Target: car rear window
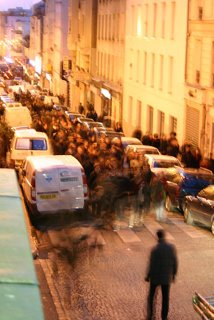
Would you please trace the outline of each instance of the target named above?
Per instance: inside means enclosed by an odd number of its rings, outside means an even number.
[[[16,140],[16,150],[47,150],[47,143],[45,139],[35,139],[21,138]]]
[[[154,167],[157,168],[168,168],[176,166],[178,166],[181,164],[178,162],[162,161],[155,161],[154,163]]]

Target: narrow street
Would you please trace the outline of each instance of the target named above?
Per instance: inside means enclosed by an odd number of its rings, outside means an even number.
[[[54,228],[47,231],[37,231],[38,245],[38,251],[39,255],[35,262],[39,280],[41,280],[41,291],[46,320],[58,319],[62,320],[66,319],[71,320],[85,319],[92,320],[99,319],[108,320],[112,319],[119,320],[142,320],[146,319],[146,302],[148,290],[148,283],[144,281],[145,273],[150,251],[156,242],[155,234],[157,229],[162,228],[167,232],[168,241],[174,243],[178,251],[179,265],[179,270],[176,282],[172,284],[169,319],[186,320],[199,319],[192,306],[192,296],[196,290],[206,297],[212,294],[213,273],[212,268],[214,261],[213,237],[209,230],[187,225],[183,220],[183,216],[177,213],[168,213],[167,223],[157,223],[152,212],[145,217],[144,226],[132,229],[128,228],[128,218],[131,212],[126,212],[122,220],[113,222],[115,231],[109,226],[98,231],[91,226],[65,227],[58,229]],[[161,295],[158,291],[156,307],[156,320],[160,319]],[[44,272],[47,283],[41,278]],[[50,302],[53,297],[54,307]]]

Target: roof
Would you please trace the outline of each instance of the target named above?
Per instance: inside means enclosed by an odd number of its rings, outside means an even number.
[[[0,229],[1,238],[0,245],[1,256],[0,265],[0,280],[1,284],[0,289],[1,300],[0,298],[1,319],[11,319],[16,320],[20,319],[25,320],[40,320],[44,319],[42,312],[42,307],[40,298],[38,282],[35,273],[29,241],[26,226],[22,203],[15,170],[11,169],[0,169],[0,220],[1,218]]]
[[[39,170],[46,169],[50,167],[64,167],[62,166],[82,167],[78,160],[74,157],[70,155],[47,155],[43,156],[30,156],[26,158],[27,160],[31,161],[35,168],[36,168]]]
[[[16,136],[18,138],[35,138],[33,137],[42,138],[47,138],[47,137],[46,133],[42,132],[39,132],[34,129],[22,129],[20,130],[16,130],[14,136]]]
[[[160,154],[160,152],[156,147],[148,145],[142,145],[138,144],[140,145],[128,145],[128,152],[129,150],[138,151],[155,151]]]
[[[148,158],[154,160],[158,160],[162,161],[160,160],[167,161],[179,161],[176,157],[167,155],[157,154],[159,155],[155,154],[150,154],[145,156]]]

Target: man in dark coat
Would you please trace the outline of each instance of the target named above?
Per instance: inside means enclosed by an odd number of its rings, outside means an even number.
[[[161,315],[163,320],[167,320],[168,311],[169,307],[169,298],[170,286],[171,282],[175,280],[175,277],[177,273],[178,264],[176,250],[174,246],[166,242],[165,237],[165,233],[162,229],[157,231],[158,244],[152,249],[147,273],[145,279],[146,281],[150,281],[150,288],[148,298],[148,320],[152,320],[153,310],[153,302],[155,293],[157,286],[161,286],[162,294],[162,311]]]

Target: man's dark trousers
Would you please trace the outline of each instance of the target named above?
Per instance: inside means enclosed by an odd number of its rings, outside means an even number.
[[[168,284],[166,285],[159,285],[161,286],[162,296],[162,313],[161,311],[162,320],[167,320],[167,318],[169,307],[169,299],[170,285]],[[160,286],[157,284],[150,283],[150,289],[148,299],[148,306],[149,310],[148,311],[148,320],[152,320],[153,312],[153,305],[154,297],[156,290],[157,286]]]

